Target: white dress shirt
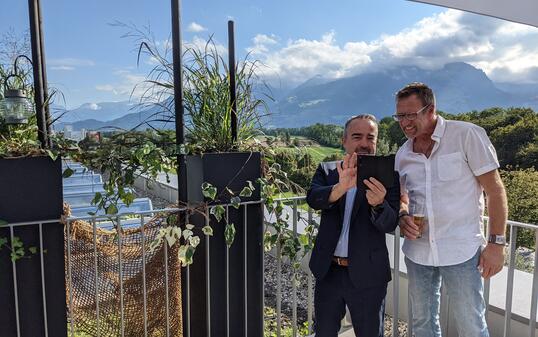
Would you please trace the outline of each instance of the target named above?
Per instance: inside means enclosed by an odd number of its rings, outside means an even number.
[[[399,172],[403,191],[407,190],[410,198],[417,196],[425,201],[426,226],[421,238],[414,240],[404,239],[403,252],[412,261],[419,264],[431,266],[443,266],[459,264],[472,258],[479,247],[485,243],[482,218],[484,207],[483,190],[476,177],[498,168],[499,164],[495,150],[483,128],[467,122],[446,120],[439,115],[435,129],[431,137],[435,142],[429,159],[423,154],[413,152],[413,139],[408,139],[397,152],[395,162],[395,169]]]

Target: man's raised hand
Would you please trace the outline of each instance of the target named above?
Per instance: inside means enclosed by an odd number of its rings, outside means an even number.
[[[357,174],[357,153],[350,154],[346,154],[343,161],[341,165],[337,165],[337,168],[339,176],[339,184],[342,189],[347,192],[350,189],[356,186]]]
[[[337,163],[337,169],[339,176],[339,182],[333,186],[332,190],[329,196],[329,202],[332,203],[340,199],[350,189],[356,186],[357,172],[357,154],[353,153],[352,155],[346,154],[342,163]]]

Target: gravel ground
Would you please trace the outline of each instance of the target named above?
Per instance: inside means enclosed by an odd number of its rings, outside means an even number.
[[[167,200],[163,199],[137,188],[135,188],[135,194],[137,198],[149,197],[152,201],[153,209],[162,209],[166,208],[172,204]]]
[[[282,263],[281,289],[282,297],[281,306],[283,327],[291,326],[292,310],[293,306],[292,293],[293,267]],[[276,308],[277,269],[276,258],[268,254],[264,254],[265,305],[272,308]],[[299,271],[299,285],[297,288],[297,319],[300,326],[308,319],[307,315],[308,285],[308,277],[306,273]],[[393,321],[391,315],[385,315],[385,336],[391,336],[392,332]],[[402,337],[407,336],[407,323],[400,320],[398,325],[399,335]],[[276,320],[276,317],[266,317],[266,320]],[[312,281],[312,290],[314,287],[314,281]]]

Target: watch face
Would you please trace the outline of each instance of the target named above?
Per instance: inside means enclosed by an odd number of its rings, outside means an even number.
[[[501,235],[491,235],[488,241],[492,243],[499,244],[505,244],[505,237]]]

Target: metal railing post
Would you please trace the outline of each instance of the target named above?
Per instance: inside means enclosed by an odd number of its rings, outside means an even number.
[[[511,328],[511,321],[513,290],[515,259],[517,237],[517,227],[510,224],[510,252],[508,269],[507,284],[507,289],[505,307],[505,316],[504,329],[503,336],[506,337],[510,336]]]
[[[394,244],[393,248],[394,252],[394,257],[393,266],[394,264],[393,273],[393,326],[392,337],[399,337],[398,325],[399,317],[399,276],[400,252],[400,228],[396,227],[394,234]]]

